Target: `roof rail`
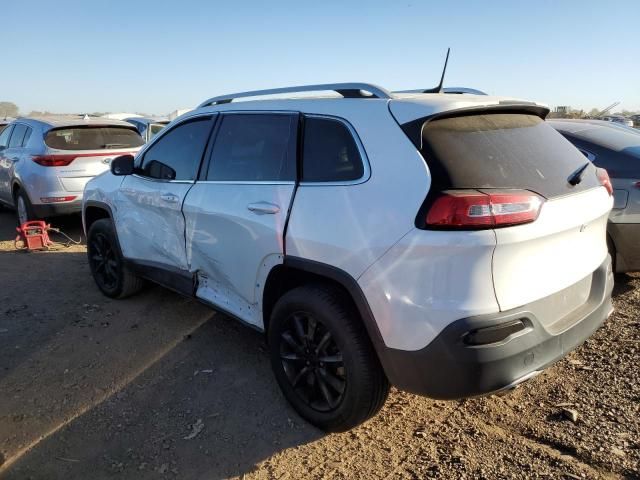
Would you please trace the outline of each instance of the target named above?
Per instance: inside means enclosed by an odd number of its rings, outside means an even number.
[[[487,93],[476,89],[465,87],[445,87],[442,89],[442,93],[451,94],[466,94],[483,95],[487,95]],[[395,91],[391,93],[434,93],[429,91],[431,89],[413,89],[409,90]]]
[[[298,86],[243,92],[219,96],[208,99],[199,105],[198,108],[202,108],[208,106],[229,103],[238,98],[262,96],[280,94],[301,92],[334,91],[346,98],[368,98],[391,99],[393,95],[384,88],[368,83],[335,83],[331,84],[325,84]],[[369,92],[368,96],[365,92]]]

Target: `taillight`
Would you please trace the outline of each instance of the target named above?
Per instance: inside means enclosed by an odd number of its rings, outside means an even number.
[[[596,171],[597,177],[600,182],[601,185],[605,187],[610,196],[614,195],[613,194],[613,187],[608,174],[607,170],[606,170],[602,168],[597,168]]]
[[[427,226],[439,228],[472,229],[493,228],[524,224],[532,222],[538,217],[543,200],[540,196],[528,191],[516,191],[488,193],[472,190],[453,190],[444,192],[437,197],[429,210],[426,219]]]
[[[67,202],[75,200],[78,196],[66,196],[62,197],[41,197],[40,199],[42,203],[58,203]]]
[[[71,154],[59,154],[57,155],[40,155],[32,156],[32,160],[36,163],[42,166],[49,167],[53,167],[68,166],[78,156]]]

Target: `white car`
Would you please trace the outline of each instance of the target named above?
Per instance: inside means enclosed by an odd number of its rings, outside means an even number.
[[[90,267],[98,287],[109,297],[122,298],[137,292],[146,278],[195,298],[266,333],[274,374],[285,396],[304,419],[330,432],[350,429],[374,415],[384,404],[390,385],[437,399],[456,399],[505,390],[531,378],[587,339],[611,313],[612,270],[606,242],[607,217],[612,207],[611,185],[604,170],[599,170],[544,120],[549,108],[532,102],[466,93],[393,93],[371,84],[331,84],[244,93],[213,98],[173,122],[136,155],[113,159],[110,171],[90,181],[85,188],[83,209]],[[258,99],[236,102],[243,97],[332,90],[344,97]]]

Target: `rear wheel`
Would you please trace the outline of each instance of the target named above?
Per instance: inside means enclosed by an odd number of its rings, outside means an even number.
[[[126,266],[118,244],[113,226],[109,219],[99,219],[92,224],[87,235],[87,251],[90,269],[98,288],[107,296],[113,298],[125,298],[139,291],[144,284],[142,279],[130,271]]]
[[[607,245],[608,251],[611,257],[612,265],[612,269],[615,274],[616,272],[616,249],[612,239],[608,234],[607,237]]]
[[[21,225],[29,221],[36,220],[37,218],[35,214],[32,206],[26,194],[23,190],[18,190],[15,194],[14,200],[19,224]]]
[[[268,336],[272,366],[277,380],[286,398],[304,419],[326,431],[345,431],[362,423],[376,414],[383,405],[388,395],[389,385],[374,350],[355,310],[342,291],[336,288],[318,285],[297,288],[286,293],[275,305],[271,319]]]

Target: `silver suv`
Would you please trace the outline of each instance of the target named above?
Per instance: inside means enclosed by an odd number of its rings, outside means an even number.
[[[144,142],[133,126],[127,123],[102,119],[88,119],[47,117],[43,118],[18,118],[0,132],[0,204],[15,208],[20,224],[32,219],[81,212],[83,190],[87,181],[96,175],[108,170],[111,159],[124,153],[135,153]]]
[[[544,120],[549,108],[530,102],[466,93],[393,93],[371,84],[333,84],[244,93],[213,98],[171,123],[134,157],[124,156],[114,159],[108,172],[87,183],[84,199],[84,224],[88,237],[88,260],[96,284],[107,297],[122,298],[137,292],[148,279],[195,298],[266,333],[273,371],[286,398],[303,417],[326,431],[346,430],[368,419],[382,407],[390,386],[441,399],[463,398],[508,389],[532,377],[587,339],[610,314],[613,277],[605,239],[607,220],[612,205],[611,186],[605,171],[596,168]],[[261,99],[237,102],[238,98],[319,90],[335,91],[334,97]]]

